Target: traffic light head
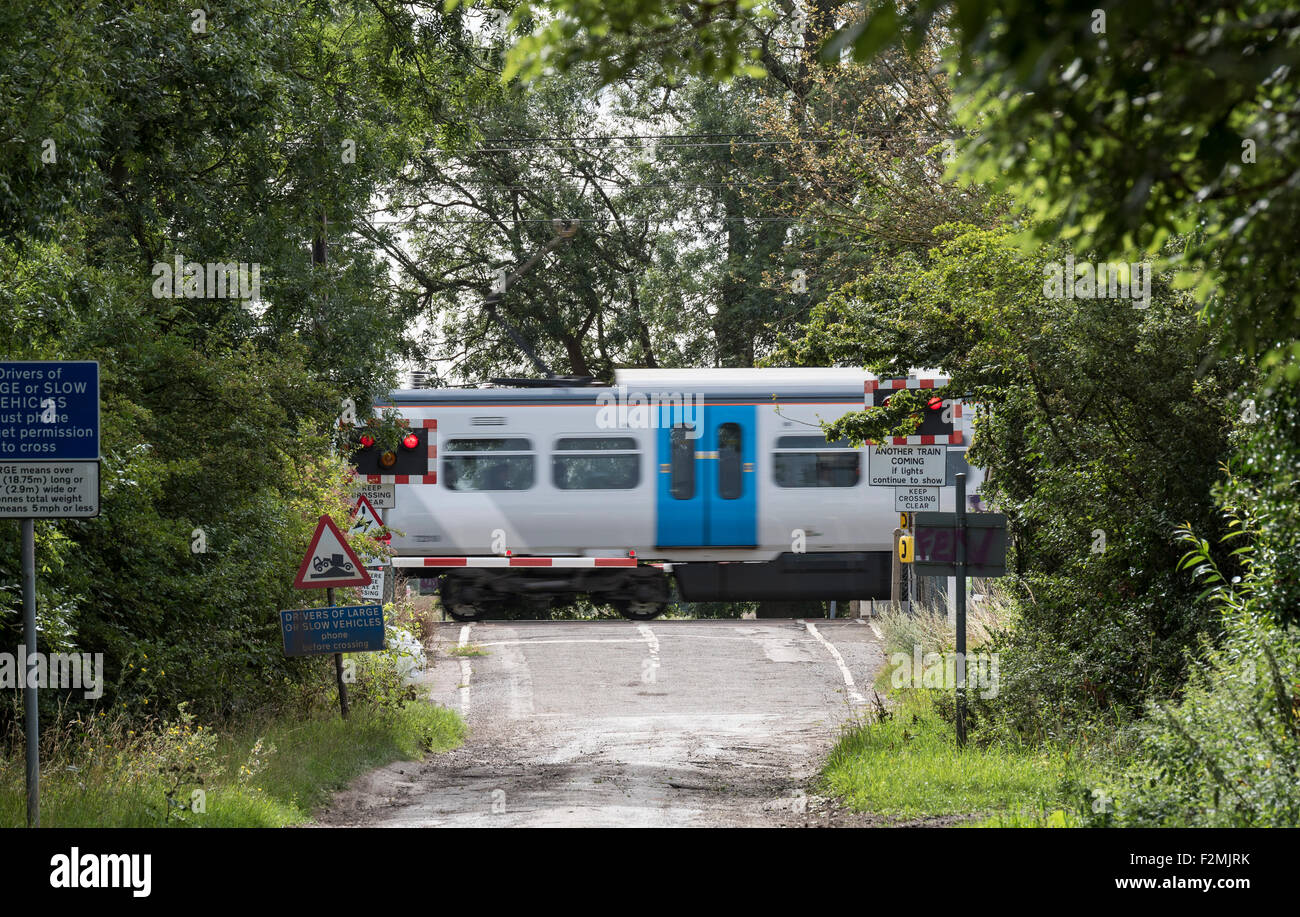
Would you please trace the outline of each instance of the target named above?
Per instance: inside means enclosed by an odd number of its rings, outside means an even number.
[[[350,455],[358,475],[400,475],[421,476],[429,473],[428,440],[431,431],[427,429],[416,429],[404,434],[397,449],[389,449],[377,444],[374,438],[363,434],[358,445]]]

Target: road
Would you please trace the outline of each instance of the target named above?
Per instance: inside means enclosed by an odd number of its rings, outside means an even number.
[[[868,622],[841,620],[725,620],[629,622],[512,621],[438,625],[433,665],[426,685],[433,700],[463,713],[471,730],[464,747],[421,763],[399,762],[365,776],[317,816],[320,825],[413,826],[734,826],[864,823],[815,795],[810,785],[843,724],[870,710],[872,682],[884,661],[878,637]],[[480,656],[451,655],[458,645],[482,651]]]

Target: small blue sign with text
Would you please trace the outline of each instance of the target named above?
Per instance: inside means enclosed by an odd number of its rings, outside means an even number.
[[[94,361],[26,361],[22,362],[0,362],[0,461],[46,461],[99,460],[100,441],[99,363]]]
[[[285,656],[317,655],[350,652],[371,652],[385,650],[385,632],[383,610],[380,605],[357,605],[280,611]]]

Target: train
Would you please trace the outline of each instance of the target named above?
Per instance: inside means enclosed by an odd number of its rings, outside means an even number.
[[[523,606],[539,614],[584,595],[636,621],[654,618],[671,602],[883,599],[890,594],[891,558],[899,517],[894,486],[872,486],[871,477],[886,472],[887,453],[942,449],[945,481],[931,480],[941,510],[953,510],[953,471],[969,470],[964,455],[970,439],[969,412],[942,392],[948,378],[923,371],[888,380],[853,368],[618,369],[612,384],[532,383],[489,387],[397,390],[374,406],[397,411],[410,428],[403,448],[379,458],[377,446],[359,449],[352,457],[363,482],[394,485],[394,505],[386,514],[394,566],[410,575],[437,577],[441,605],[457,621],[500,616],[506,608]],[[880,404],[900,387],[937,389],[916,434],[877,446],[826,441],[821,423]]]

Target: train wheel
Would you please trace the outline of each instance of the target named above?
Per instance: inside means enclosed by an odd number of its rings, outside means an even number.
[[[439,586],[439,596],[442,607],[451,618],[460,622],[471,622],[481,620],[487,612],[488,608],[465,601],[465,592],[457,578],[451,575],[444,575]]]
[[[616,603],[616,607],[620,614],[629,620],[644,621],[652,620],[662,614],[666,608],[666,603],[654,602],[623,601]]]
[[[486,613],[486,611],[473,605],[463,604],[453,606],[443,605],[444,609],[451,618],[459,622],[472,622],[481,620]]]

